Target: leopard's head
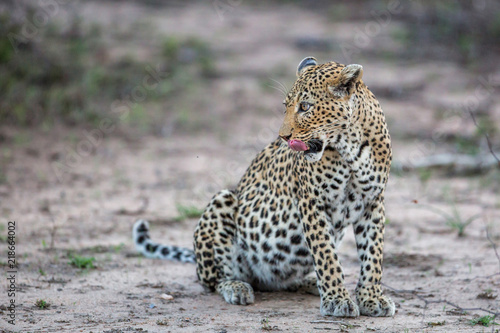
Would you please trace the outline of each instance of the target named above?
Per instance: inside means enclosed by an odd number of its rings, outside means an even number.
[[[334,62],[319,65],[314,57],[306,57],[299,65],[297,69],[297,79],[284,102],[286,108],[284,121],[279,132],[279,136],[286,141],[291,149],[304,152],[306,158],[310,161],[320,161],[326,147],[333,146],[338,142],[338,138],[349,126],[354,105],[352,97],[361,81],[363,70],[361,65],[353,64],[347,66]]]

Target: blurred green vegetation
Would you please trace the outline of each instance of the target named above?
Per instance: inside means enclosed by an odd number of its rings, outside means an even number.
[[[1,38],[0,43],[0,89],[3,93],[3,97],[0,101],[0,122],[18,125],[33,125],[60,121],[69,124],[94,120],[99,116],[94,104],[101,98],[103,93],[107,93],[116,95],[121,86],[119,80],[107,77],[101,65],[97,63],[95,53],[99,46],[99,29],[82,30],[80,21],[75,21],[69,31],[62,31],[52,24],[41,39],[21,41],[22,31],[22,25],[11,19],[8,15],[4,14],[0,19]],[[100,89],[106,79],[111,81],[107,91]]]
[[[494,60],[499,51],[500,29],[500,3],[492,1],[479,1],[451,0],[441,1],[422,0],[411,2],[401,2],[402,13],[398,15],[397,19],[404,23],[404,29],[394,32],[394,37],[406,46],[405,57],[412,59],[419,58],[446,60],[453,60],[466,65],[478,66],[485,65]],[[481,63],[486,59],[486,63]]]
[[[441,1],[425,0],[412,1],[376,0],[353,0],[346,4],[323,0],[315,2],[314,10],[320,11],[326,14],[328,20],[332,22],[348,21],[365,22],[379,22],[383,27],[394,21],[402,24],[391,26],[391,35],[394,40],[404,45],[403,51],[394,53],[386,50],[371,50],[370,55],[374,54],[389,60],[436,60],[453,61],[472,67],[486,67],[490,64],[496,64],[495,60],[500,50],[500,1],[491,1],[445,0]],[[275,0],[279,3],[285,3],[289,2],[310,9],[310,1]],[[389,8],[395,8],[394,13],[389,13]]]
[[[139,36],[141,29],[136,26],[127,31],[111,33],[94,24],[87,24],[75,16],[69,26],[61,27],[54,19],[38,31],[36,37],[13,45],[13,36],[21,36],[24,22],[5,11],[0,13],[0,90],[2,94],[0,101],[0,123],[17,126],[37,126],[48,131],[56,123],[70,125],[94,123],[105,117],[116,117],[110,112],[113,101],[126,99],[137,85],[141,84],[147,74],[146,67],[160,64],[169,75],[153,90],[148,90],[146,102],[131,105],[126,118],[120,118],[123,124],[146,131],[159,124],[167,117],[175,129],[196,130],[205,125],[192,116],[193,111],[205,107],[207,102],[202,100],[211,95],[209,81],[218,76],[214,54],[209,41],[187,36],[154,36],[146,56],[139,57],[133,49],[123,55],[115,50],[112,40],[126,40],[137,49],[142,45],[136,42],[151,38],[151,34]],[[408,59],[423,61],[438,59],[485,67],[496,62],[500,47],[500,3],[488,1],[469,2],[464,0],[446,1],[420,0],[400,3],[398,12],[390,17],[391,22],[401,23],[391,27],[391,37],[405,47],[400,50],[380,50],[375,54],[391,62]],[[331,22],[350,21],[368,22],[376,20],[377,15],[389,8],[390,1],[354,1],[346,5],[319,0],[318,6],[310,6],[310,1],[276,0],[271,5],[292,5],[319,12]],[[274,85],[268,78],[262,78],[260,84],[263,91],[270,91]],[[156,0],[142,1],[146,4],[161,6],[166,5]],[[34,9],[26,5],[26,17],[31,17]],[[458,149],[468,144],[458,143]],[[270,77],[282,76],[277,72]]]
[[[176,207],[179,215],[174,219],[177,221],[183,221],[190,218],[198,218],[203,214],[204,210],[192,205],[186,206],[181,204],[177,204]]]
[[[150,72],[146,68],[155,69],[161,67],[164,74],[155,89],[147,89],[144,103],[155,102],[159,105],[167,102],[172,105],[181,100],[195,88],[203,85],[203,80],[217,76],[213,55],[208,43],[195,38],[185,38],[165,37],[163,41],[155,43],[156,49],[148,59],[144,60],[131,55],[117,56],[110,55],[108,42],[104,37],[100,27],[96,25],[85,25],[78,17],[74,17],[71,26],[63,28],[55,23],[51,23],[39,30],[36,38],[26,39],[21,36],[24,22],[15,19],[7,13],[0,13],[0,90],[2,94],[0,101],[0,123],[17,126],[39,126],[47,130],[57,123],[70,125],[96,123],[104,117],[118,117],[111,112],[113,101],[128,101],[129,109],[126,116],[119,119],[126,125],[132,125],[147,131],[154,121],[145,120],[155,118],[148,115],[143,104],[130,102],[134,88],[140,87]],[[166,116],[157,105],[155,112],[160,116]],[[174,118],[184,123],[182,112]]]

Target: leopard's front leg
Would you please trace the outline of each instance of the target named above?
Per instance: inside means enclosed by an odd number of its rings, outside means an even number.
[[[371,316],[393,316],[395,313],[395,304],[389,297],[382,295],[381,283],[384,239],[384,228],[385,216],[383,192],[372,204],[367,206],[361,219],[354,224],[354,229],[359,258],[361,262],[360,278],[356,290],[356,296],[361,314]]]
[[[357,304],[350,298],[349,294],[344,285],[344,276],[341,265],[327,229],[326,217],[324,204],[320,203],[315,199],[304,198],[300,202],[300,208],[304,233],[309,249],[313,257],[315,270],[318,280],[318,285],[321,297],[321,314],[342,317],[355,317],[359,316],[359,310]]]

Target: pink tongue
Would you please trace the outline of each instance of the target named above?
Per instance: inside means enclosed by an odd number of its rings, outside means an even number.
[[[288,145],[292,150],[299,151],[305,151],[308,149],[305,143],[300,140],[293,139],[288,141]]]

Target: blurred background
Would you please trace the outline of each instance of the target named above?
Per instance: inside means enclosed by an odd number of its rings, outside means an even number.
[[[176,192],[175,199],[186,190],[186,200],[206,201],[220,188],[234,186],[255,154],[276,137],[282,119],[281,100],[294,81],[296,65],[306,56],[314,56],[321,62],[361,63],[364,67],[364,80],[380,100],[385,111],[394,143],[393,184],[403,177],[416,176],[424,189],[431,178],[454,175],[473,177],[483,186],[498,190],[498,162],[490,151],[499,150],[500,101],[497,93],[500,85],[500,4],[494,1],[358,1],[336,4],[325,1],[273,1],[265,3],[251,3],[240,0],[215,0],[210,3],[174,1],[91,1],[59,0],[40,2],[5,0],[0,7],[0,115],[2,152],[0,156],[0,181],[6,193],[28,187],[66,186],[83,180],[96,188],[97,175],[109,166],[107,177],[134,188],[132,178],[138,173]],[[134,171],[128,168],[144,150],[140,147],[150,147],[152,151]],[[127,155],[132,159],[115,164]],[[13,207],[3,213],[10,217]],[[175,207],[174,199],[166,208]]]
[[[6,219],[22,221],[19,231],[26,241],[22,251],[30,254],[26,260],[26,270],[37,276],[38,268],[58,274],[62,268],[46,250],[56,251],[61,258],[66,258],[68,250],[88,253],[96,245],[130,246],[130,228],[134,218],[145,217],[170,229],[157,232],[166,239],[190,246],[191,233],[197,217],[213,194],[223,188],[233,188],[257,152],[276,138],[282,118],[282,97],[294,82],[296,66],[305,56],[314,56],[321,62],[360,63],[364,68],[364,81],[378,98],[384,110],[393,141],[394,159],[387,195],[388,252],[395,255],[386,264],[406,269],[394,253],[435,253],[448,260],[450,255],[458,260],[439,273],[455,276],[478,262],[486,274],[496,272],[494,247],[500,240],[500,176],[498,159],[500,148],[500,2],[491,0],[457,1],[279,1],[255,2],[244,0],[185,1],[136,0],[92,1],[63,0],[35,1],[2,0],[0,8],[0,213]],[[465,259],[474,247],[479,257]],[[440,260],[404,257],[408,260]]]

